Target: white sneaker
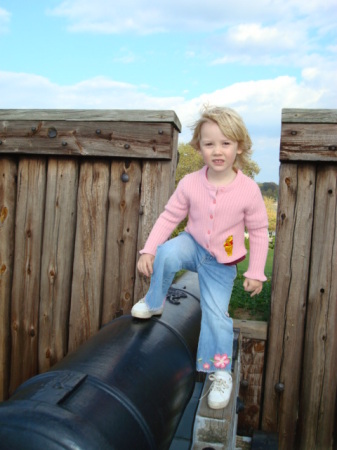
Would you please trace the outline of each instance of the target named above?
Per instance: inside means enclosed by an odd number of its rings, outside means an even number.
[[[161,315],[163,312],[164,306],[161,306],[161,307],[151,311],[145,302],[145,298],[143,298],[137,302],[132,308],[131,311],[131,315],[136,318],[147,319],[151,318],[153,316]]]
[[[208,404],[209,408],[214,409],[220,409],[225,408],[228,404],[231,396],[232,388],[232,378],[230,372],[219,371],[209,375],[209,380],[213,381],[210,390],[208,397]]]

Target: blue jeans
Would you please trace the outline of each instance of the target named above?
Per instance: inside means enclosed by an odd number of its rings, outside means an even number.
[[[166,242],[158,247],[153,268],[153,273],[148,293],[146,294],[145,301],[150,310],[160,308],[165,301],[167,293],[177,271],[183,269],[198,273],[200,292],[200,303],[202,312],[201,327],[198,346],[197,363],[197,371],[212,372],[220,370],[231,371],[233,339],[233,323],[228,314],[228,308],[232,290],[237,271],[236,266],[227,266],[218,262],[210,253],[197,243],[189,233],[183,232],[177,237]]]

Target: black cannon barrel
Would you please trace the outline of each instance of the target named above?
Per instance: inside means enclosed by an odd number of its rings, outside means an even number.
[[[145,321],[134,319],[130,316],[122,316],[105,326],[77,350],[63,359],[48,372],[35,376],[21,385],[9,400],[0,404],[0,448],[6,450],[57,450],[61,449],[92,450],[118,449],[133,450],[168,449],[183,411],[192,394],[195,380],[195,362],[200,326],[200,306],[195,290],[195,275],[187,273],[169,294],[162,317]]]

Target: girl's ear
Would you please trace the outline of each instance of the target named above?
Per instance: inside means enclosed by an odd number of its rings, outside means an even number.
[[[242,154],[243,152],[243,150],[240,145],[238,145],[237,154]]]

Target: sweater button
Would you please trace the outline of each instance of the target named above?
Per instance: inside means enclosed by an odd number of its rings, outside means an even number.
[[[211,234],[211,231],[209,230],[206,232],[209,234]]]
[[[211,213],[210,218],[211,219],[213,219],[213,215]]]

